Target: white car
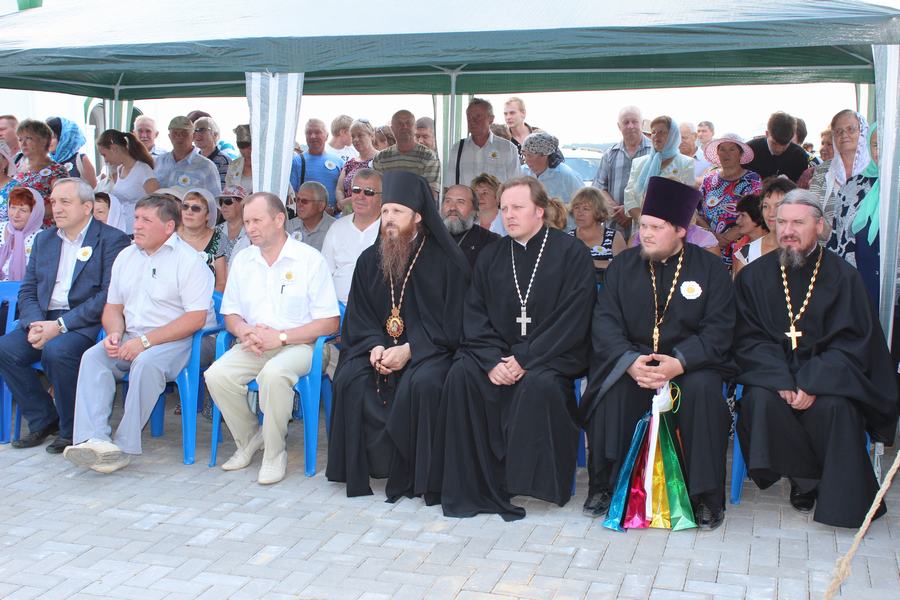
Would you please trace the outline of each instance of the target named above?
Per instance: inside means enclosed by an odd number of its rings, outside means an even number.
[[[591,185],[599,167],[603,154],[602,152],[595,150],[579,148],[564,148],[561,149],[567,165],[576,172],[583,181],[586,186]]]

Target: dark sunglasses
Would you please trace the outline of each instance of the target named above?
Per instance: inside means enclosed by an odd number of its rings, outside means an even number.
[[[198,204],[194,204],[182,203],[182,211],[190,211],[195,213],[199,213],[203,211],[203,206]]]
[[[243,149],[250,148],[251,146],[251,142],[237,142],[236,144],[238,149]]]
[[[370,197],[374,197],[375,195],[379,195],[382,193],[376,191],[372,188],[368,187],[364,188],[364,189],[358,186],[351,186],[351,193],[356,194],[362,193],[366,196]]]
[[[226,197],[224,198],[219,198],[219,206],[230,206],[234,203],[242,201],[240,198]]]

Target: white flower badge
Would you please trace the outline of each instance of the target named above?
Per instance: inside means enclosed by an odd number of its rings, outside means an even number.
[[[84,246],[78,250],[77,255],[77,260],[84,262],[90,259],[93,252],[93,248],[89,246]]]
[[[701,286],[696,281],[684,281],[680,287],[680,292],[685,299],[692,300],[701,296],[702,292]]]
[[[74,166],[73,164],[69,162],[70,163],[66,163],[63,165],[67,173],[71,173],[72,170]]]
[[[492,151],[489,155],[490,158],[493,159],[498,159],[499,157],[499,155],[497,151]]]
[[[325,168],[328,170],[337,170],[337,164],[330,160],[326,160],[324,164]]]
[[[191,181],[191,179],[186,175],[181,175],[178,179],[178,184],[181,186],[186,187],[190,185]]]
[[[295,277],[294,273],[290,270],[289,270],[284,273],[283,280],[283,284],[286,285],[295,283]]]
[[[51,176],[52,172],[49,168],[45,168],[39,171],[39,175],[43,177],[47,177]]]

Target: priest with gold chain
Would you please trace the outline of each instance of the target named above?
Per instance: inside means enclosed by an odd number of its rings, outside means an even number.
[[[695,245],[685,243],[685,236],[702,196],[696,189],[662,177],[651,177],[640,219],[640,246],[620,253],[607,272],[606,281],[595,306],[592,327],[593,355],[587,389],[580,407],[589,441],[589,493],[583,509],[586,516],[599,517],[606,513],[618,474],[627,453],[636,424],[650,408],[655,391],[670,381],[680,388],[680,404],[671,416],[678,429],[686,483],[699,527],[716,529],[724,519],[725,468],[730,416],[722,390],[723,380],[735,371],[730,355],[735,317],[733,286],[721,260]]]
[[[544,210],[550,201],[542,184],[533,177],[516,177],[505,182],[500,189],[501,214],[508,235],[484,248],[478,258],[464,305],[464,340],[447,377],[442,398],[443,427],[436,440],[435,455],[444,450],[443,458],[433,471],[430,502],[440,498],[445,516],[468,517],[480,513],[496,513],[506,520],[522,519],[526,510],[510,502],[513,495],[529,496],[562,505],[569,501],[576,460],[578,428],[576,424],[573,380],[587,370],[590,312],[596,295],[592,261],[587,248],[576,239],[544,224]]]
[[[737,381],[744,385],[737,430],[750,477],[764,490],[785,476],[791,479],[790,504],[803,513],[815,509],[814,520],[828,525],[859,528],[879,488],[867,454],[866,431],[872,440],[892,444],[898,419],[898,394],[890,354],[858,270],[830,251],[822,248],[816,242],[824,227],[821,205],[815,195],[800,189],[787,193],[778,209],[775,227],[779,250],[766,255],[742,270],[736,281],[738,314],[735,353],[741,371]],[[875,516],[885,514],[883,504]]]
[[[334,400],[326,475],[329,480],[347,483],[347,496],[371,495],[370,477],[388,478],[385,491],[389,501],[421,495],[425,492],[442,386],[461,336],[463,296],[469,281],[470,265],[442,223],[427,181],[406,171],[392,171],[383,176],[380,235],[376,243],[361,254],[354,270],[341,337],[341,353],[334,379]]]

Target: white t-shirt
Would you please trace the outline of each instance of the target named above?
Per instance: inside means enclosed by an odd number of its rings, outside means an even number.
[[[117,257],[113,265],[107,300],[109,304],[123,304],[127,334],[134,336],[139,336],[173,321],[187,312],[207,310],[206,327],[213,327],[216,322],[212,298],[214,278],[202,255],[173,233],[154,254],[150,255],[134,244],[123,250]]]
[[[125,226],[125,233],[133,234],[134,210],[137,201],[147,195],[144,186],[147,180],[156,178],[154,171],[149,165],[137,160],[126,178],[122,178],[122,166],[118,168],[118,178],[112,189],[111,194],[117,197],[121,205],[122,216]]]
[[[359,153],[352,144],[344,147],[340,149],[336,149],[329,144],[326,144],[325,148],[325,152],[339,156],[345,163],[351,158],[359,158]]]
[[[241,316],[249,325],[264,324],[278,330],[285,330],[305,325],[314,320],[339,316],[337,300],[327,265],[319,252],[307,245],[288,236],[278,257],[269,267],[257,246],[251,246],[235,256],[223,297],[221,311],[223,315],[234,314]]]
[[[339,218],[330,228],[325,237],[321,252],[332,276],[336,293],[339,300],[346,303],[349,295],[353,274],[357,260],[363,251],[375,242],[380,226],[380,219],[377,219],[364,230],[360,230],[353,222],[353,214]]]

